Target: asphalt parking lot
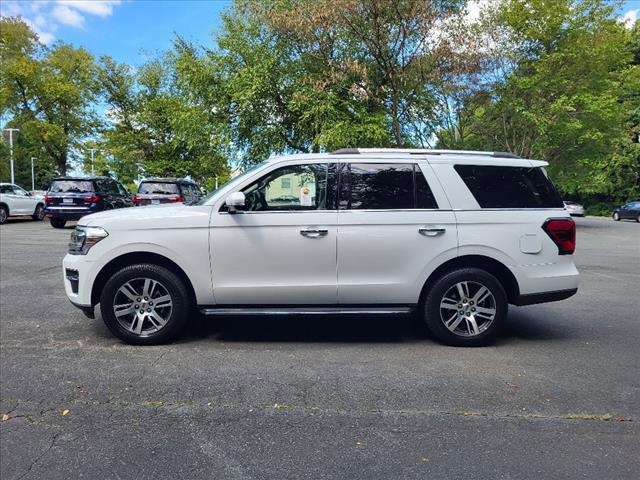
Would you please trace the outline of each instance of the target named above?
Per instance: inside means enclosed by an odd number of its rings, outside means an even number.
[[[129,347],[111,336],[100,320],[89,321],[65,299],[61,277],[61,263],[71,230],[54,230],[47,224],[12,219],[0,228],[0,424],[0,478],[5,479],[132,478],[283,479],[544,478],[638,479],[640,468],[640,224],[588,218],[578,220],[578,249],[575,257],[583,279],[578,295],[559,303],[510,309],[508,326],[493,346],[469,350],[442,346],[421,335],[410,318],[233,318],[195,322],[177,344],[153,347]]]

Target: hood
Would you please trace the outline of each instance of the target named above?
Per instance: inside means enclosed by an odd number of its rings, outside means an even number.
[[[189,228],[200,227],[208,225],[210,212],[212,207],[208,205],[200,205],[188,206],[181,204],[162,204],[153,206],[133,207],[109,210],[85,216],[79,220],[78,225],[85,226],[97,226],[104,227],[107,231],[114,230],[165,229],[170,228]]]

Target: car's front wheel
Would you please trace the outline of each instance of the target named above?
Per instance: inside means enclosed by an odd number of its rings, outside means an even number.
[[[33,220],[40,221],[44,220],[45,214],[44,207],[42,204],[38,204],[32,216]]]
[[[436,339],[445,344],[456,346],[479,346],[487,344],[497,332],[507,316],[508,302],[503,286],[494,276],[484,270],[473,268],[465,268],[452,271],[442,276],[431,288],[425,300],[424,310],[427,328]]]
[[[612,217],[613,217],[614,222],[615,221],[619,221],[620,220],[620,216],[618,212],[614,212]]]
[[[0,225],[5,223],[8,217],[8,211],[4,206],[0,206]]]
[[[188,292],[182,280],[168,269],[157,265],[144,263],[124,267],[113,275],[104,286],[100,300],[102,317],[105,323],[111,332],[126,343],[138,345],[149,345],[165,343],[175,338],[186,324],[191,305]]]

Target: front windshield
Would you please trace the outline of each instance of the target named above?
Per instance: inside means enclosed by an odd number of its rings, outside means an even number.
[[[255,165],[245,171],[241,174],[231,179],[226,183],[221,186],[199,201],[193,204],[196,205],[203,205],[208,204],[210,200],[214,198],[215,196],[223,193],[231,189],[235,185],[240,182],[245,178],[256,170],[260,168],[267,163],[266,161]]]

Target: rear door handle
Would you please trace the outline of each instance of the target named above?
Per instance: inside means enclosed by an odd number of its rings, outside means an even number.
[[[328,229],[316,228],[307,228],[300,230],[300,234],[306,237],[311,238],[317,238],[326,236],[328,233]]]
[[[417,230],[421,235],[428,236],[432,237],[435,236],[445,233],[446,229],[441,227],[421,227]]]

